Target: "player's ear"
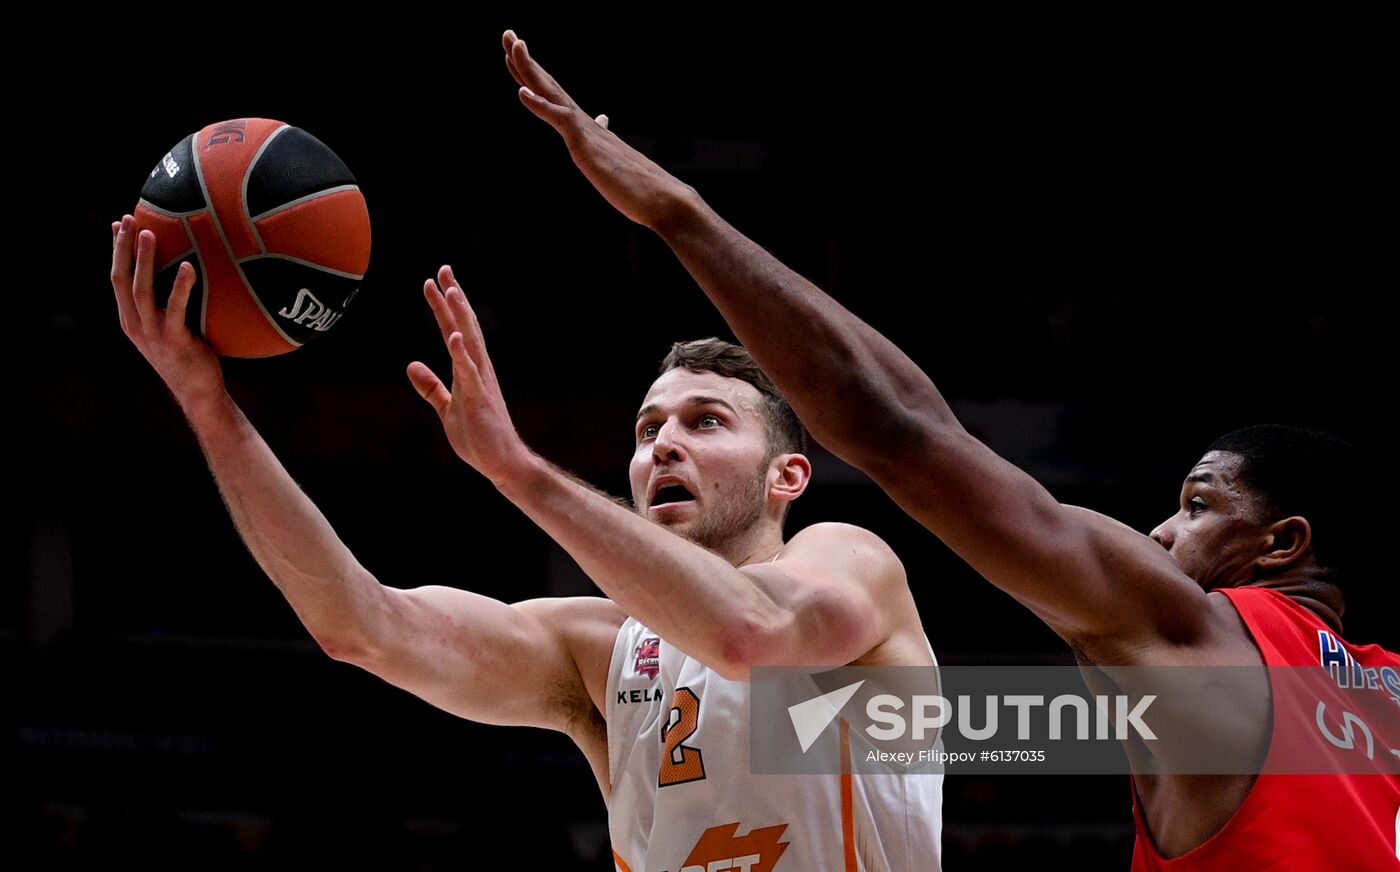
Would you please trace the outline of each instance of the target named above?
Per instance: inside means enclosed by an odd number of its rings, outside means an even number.
[[[777,455],[770,463],[769,472],[769,494],[782,501],[787,502],[794,500],[804,492],[811,476],[811,462],[801,453],[786,453]]]
[[[1266,552],[1256,559],[1255,563],[1263,572],[1273,572],[1286,567],[1296,562],[1309,550],[1311,543],[1311,530],[1309,522],[1301,516],[1292,516],[1275,522],[1269,526],[1266,532]]]

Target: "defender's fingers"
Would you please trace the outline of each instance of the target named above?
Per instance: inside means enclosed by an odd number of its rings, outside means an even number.
[[[524,85],[522,75],[512,59],[512,47],[517,38],[512,30],[507,30],[503,35],[502,41],[506,65],[508,70],[515,81],[519,84]]]
[[[519,39],[511,46],[511,59],[525,80],[523,84],[554,103],[573,107],[577,105],[562,87],[529,53],[526,43],[523,39]]]
[[[561,134],[567,134],[569,127],[574,124],[575,114],[571,108],[553,103],[537,94],[528,87],[522,86],[518,92],[519,99],[532,113],[553,127]]]

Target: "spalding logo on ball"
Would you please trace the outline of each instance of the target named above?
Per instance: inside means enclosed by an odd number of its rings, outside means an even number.
[[[329,148],[305,131],[275,120],[248,118],[212,124],[184,139],[162,158],[143,187],[135,215],[138,227],[156,234],[156,287],[161,306],[167,301],[179,263],[188,259],[198,274],[187,312],[187,323],[223,356],[262,357],[288,352],[326,332],[339,321],[356,294],[369,263],[370,225],[365,201],[349,169]]]

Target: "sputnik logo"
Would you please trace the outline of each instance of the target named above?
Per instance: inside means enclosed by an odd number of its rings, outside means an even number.
[[[841,710],[857,691],[866,682],[862,680],[787,708],[804,755],[831,722],[839,715]]]

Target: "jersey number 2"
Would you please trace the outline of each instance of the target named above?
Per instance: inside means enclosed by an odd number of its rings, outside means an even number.
[[[700,700],[688,687],[677,688],[673,696],[667,722],[660,732],[663,746],[658,782],[662,787],[705,779],[703,756],[699,749],[682,744],[693,735],[698,726]]]

